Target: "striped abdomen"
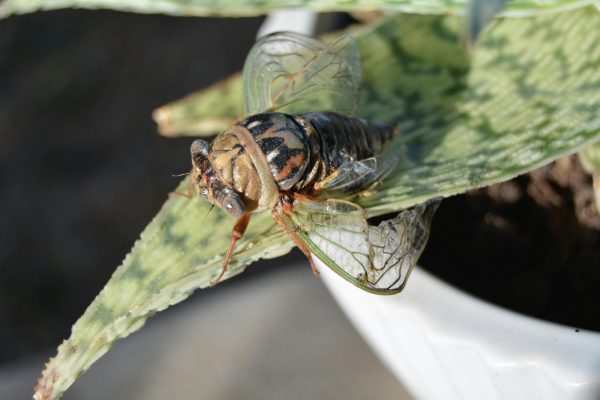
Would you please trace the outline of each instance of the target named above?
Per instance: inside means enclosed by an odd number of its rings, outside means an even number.
[[[267,113],[251,116],[240,123],[252,136],[264,154],[274,179],[279,188],[283,190],[295,189],[299,191],[310,192],[311,186],[334,173],[344,162],[362,160],[378,155],[393,137],[396,129],[390,125],[374,124],[362,119],[349,117],[333,112],[311,112],[293,116],[281,113]]]
[[[331,112],[312,112],[298,115],[308,121],[307,131],[309,132],[310,162],[303,177],[298,182],[296,188],[301,191],[305,188],[308,192],[314,184],[326,178],[337,171],[344,162],[364,160],[379,155],[394,137],[397,131],[394,126],[382,124],[375,124],[362,119],[354,118]]]

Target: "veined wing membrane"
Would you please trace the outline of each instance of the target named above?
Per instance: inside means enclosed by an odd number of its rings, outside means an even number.
[[[345,194],[350,195],[362,190],[383,179],[394,169],[398,161],[398,156],[388,152],[386,154],[358,161],[351,161],[343,163],[335,173],[315,184],[315,188],[319,194]]]
[[[283,221],[308,247],[312,254],[341,276],[363,290],[379,294],[395,294],[402,290],[412,269],[418,260],[427,242],[431,221],[440,201],[435,199],[403,211],[394,218],[382,222],[377,226],[369,225],[365,218],[363,210],[355,204],[341,200],[331,199],[321,202],[296,202],[293,212],[281,215]]]
[[[310,111],[335,111],[350,115],[357,111],[360,81],[360,66],[359,53],[353,39],[348,36],[343,36],[328,44],[324,44],[312,38],[294,32],[277,32],[261,38],[257,41],[246,58],[243,75],[244,93],[246,110],[249,115],[265,112],[276,111],[295,113]]]

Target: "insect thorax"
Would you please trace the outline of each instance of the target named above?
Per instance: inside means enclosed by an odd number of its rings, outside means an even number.
[[[289,115],[277,113],[270,113],[256,115],[240,122],[227,131],[217,136],[210,145],[209,154],[210,163],[221,180],[243,196],[249,211],[257,211],[272,208],[278,199],[279,191],[290,189],[302,175],[306,167],[308,156],[308,145],[302,127]]]
[[[285,191],[292,188],[302,176],[307,167],[310,157],[308,137],[306,130],[294,116],[281,113],[264,113],[252,116],[239,123],[248,131],[262,152],[272,176],[279,189]]]
[[[244,201],[249,209],[256,208],[260,200],[262,183],[246,146],[242,145],[234,129],[231,129],[219,135],[211,142],[208,153],[211,166],[223,183],[232,188],[238,193],[243,194]]]

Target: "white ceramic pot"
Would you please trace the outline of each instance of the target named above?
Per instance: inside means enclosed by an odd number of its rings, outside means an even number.
[[[410,392],[418,399],[466,400],[471,399],[600,399],[600,333],[576,329],[532,318],[492,305],[450,286],[419,268],[414,269],[404,292],[393,296],[378,296],[360,290],[336,275],[325,266],[321,266],[322,277],[339,304],[364,338]]]
[[[378,355],[416,398],[429,400],[556,399],[600,400],[600,333],[581,330],[535,319],[489,304],[446,284],[418,268],[413,271],[406,288],[401,294],[393,296],[380,296],[361,291],[321,264],[320,270],[324,281],[352,322]],[[259,36],[278,30],[294,30],[310,35],[315,23],[315,13],[298,10],[272,13],[262,26]]]

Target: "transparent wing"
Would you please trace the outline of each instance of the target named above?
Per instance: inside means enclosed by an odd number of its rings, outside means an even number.
[[[341,276],[362,289],[377,294],[395,294],[402,290],[411,271],[421,254],[427,242],[432,218],[440,202],[438,198],[403,211],[394,218],[382,222],[377,226],[369,225],[364,216],[364,211],[357,205],[341,200],[329,200],[321,202],[309,202],[294,204],[294,212],[280,214],[290,231],[295,233],[308,247],[312,254]]]
[[[345,194],[349,195],[365,189],[389,175],[397,164],[399,159],[397,155],[388,152],[387,154],[358,161],[349,161],[342,164],[335,173],[323,180],[315,184],[315,188],[319,194]]]
[[[357,110],[360,81],[360,67],[359,52],[353,39],[348,36],[343,36],[328,44],[324,44],[312,38],[294,32],[277,32],[263,37],[257,41],[246,58],[243,75],[244,93],[246,110],[249,115],[277,110],[282,112],[295,113],[310,111],[335,111],[351,115]]]

